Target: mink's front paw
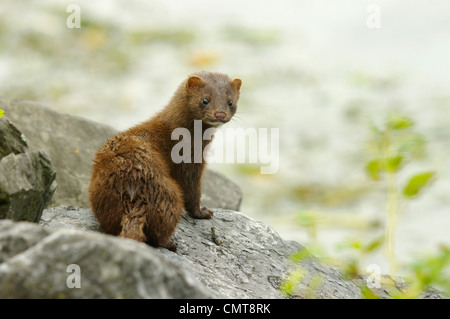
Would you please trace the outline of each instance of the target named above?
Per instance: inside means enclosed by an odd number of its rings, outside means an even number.
[[[213,213],[214,212],[206,207],[202,207],[202,208],[198,210],[194,213],[188,213],[193,217],[199,219],[209,219],[212,217]]]
[[[200,218],[208,219],[212,218],[213,214],[213,211],[209,209],[206,207],[202,207],[200,211],[202,215],[202,217]]]

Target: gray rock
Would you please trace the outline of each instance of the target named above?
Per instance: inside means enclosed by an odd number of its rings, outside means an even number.
[[[322,283],[314,293],[317,298],[362,298],[358,288],[355,284],[344,279],[338,270],[320,263],[313,258],[308,258],[296,265],[287,258],[303,246],[295,242],[283,240],[273,229],[238,212],[219,209],[215,209],[213,218],[209,220],[202,220],[194,219],[185,214],[179,223],[173,238],[177,245],[177,252],[173,253],[161,248],[154,251],[160,255],[165,256],[185,271],[193,274],[197,280],[210,290],[210,295],[219,298],[287,298],[278,289],[280,284],[290,271],[298,267],[302,267],[303,271],[308,274],[305,279],[299,286],[296,293],[296,297],[310,297],[311,290],[308,286],[311,279],[318,275],[323,279]],[[76,209],[72,207],[58,207],[45,210],[42,217],[41,224],[52,229],[60,227],[71,228],[78,228],[86,230],[99,230],[99,226],[89,209]]]
[[[99,124],[79,117],[58,113],[46,107],[34,102],[16,99],[10,99],[0,96],[0,104],[6,115],[27,137],[29,147],[33,150],[45,150],[52,160],[57,172],[56,180],[58,187],[52,199],[51,206],[63,204],[88,207],[87,191],[90,178],[92,161],[96,151],[107,139],[115,134],[116,130],[108,126]]]
[[[111,127],[82,118],[57,112],[35,102],[16,99],[9,99],[0,95],[0,104],[6,115],[27,137],[29,147],[33,150],[45,150],[52,160],[57,172],[56,180],[58,187],[52,199],[51,206],[70,205],[77,207],[89,207],[88,194],[88,188],[91,176],[92,161],[99,147],[105,143],[107,139],[115,135],[118,131]],[[239,186],[220,174],[209,171],[206,171],[202,186],[202,205],[227,209],[238,210],[242,199],[242,193]]]
[[[0,162],[0,219],[6,218],[16,220],[20,220],[38,222],[44,209],[48,204],[56,188],[54,181],[55,177],[55,172],[48,157],[44,153],[38,152],[29,152],[20,154],[11,154],[3,158]]]
[[[356,281],[345,279],[339,270],[323,263],[310,256],[294,264],[288,257],[303,247],[298,243],[281,239],[273,229],[238,212],[216,209],[213,218],[209,220],[196,220],[185,214],[179,224],[173,239],[178,245],[177,254],[162,248],[156,249],[145,244],[100,233],[98,224],[89,209],[79,209],[68,206],[44,210],[41,225],[7,220],[0,221],[0,298],[266,298],[289,298],[278,290],[280,285],[292,271],[300,269],[304,277],[290,297],[299,298],[363,298]],[[70,265],[78,267],[80,288],[69,288],[68,283],[77,283]],[[429,291],[423,298],[439,298],[441,294]],[[381,297],[390,298],[386,291],[382,290]]]
[[[87,208],[75,208],[71,206],[59,206],[44,210],[44,212],[39,223],[47,228],[53,229],[66,228],[85,230],[89,230],[93,231],[102,232],[102,231],[98,222],[94,215],[92,213],[91,209]]]
[[[55,178],[55,171],[49,158],[43,151],[28,151],[26,140],[23,134],[6,119],[1,117],[0,122],[0,140],[2,143],[0,147],[0,219],[8,218],[15,220],[22,220],[38,222],[44,209],[50,201],[56,187]]]
[[[58,230],[24,222],[13,222],[9,220],[1,220],[0,225],[0,283],[0,298],[208,298],[212,294],[191,275],[176,265],[157,251],[144,244],[134,241],[81,230],[62,228]]]
[[[239,211],[243,195],[239,186],[221,174],[218,173],[211,170],[206,169],[202,181],[202,188],[201,205],[211,208],[221,208],[235,211]]]
[[[0,120],[0,159],[7,155],[12,154],[10,153],[16,154],[23,153],[27,150],[27,146],[26,139],[22,132],[19,131],[13,124],[9,122],[6,118],[2,117]]]
[[[161,249],[161,253],[169,257],[185,269],[191,269],[200,281],[216,293],[219,298],[288,298],[280,292],[279,285],[294,268],[301,267],[306,274],[306,280],[299,285],[297,295],[307,296],[309,292],[308,282],[315,274],[320,273],[323,279],[322,284],[315,293],[319,298],[360,298],[361,295],[356,285],[344,280],[338,270],[321,264],[313,258],[304,259],[300,264],[295,264],[289,260],[289,256],[303,248],[299,243],[292,241],[285,241],[270,227],[261,222],[252,219],[241,213],[227,210],[215,209],[212,220],[200,220],[184,215],[174,235],[174,240],[177,245],[177,254]]]
[[[33,223],[25,222],[14,222],[11,220],[0,220],[0,264],[6,261],[13,256],[17,255],[40,242],[44,238],[50,234],[50,230],[40,227]]]

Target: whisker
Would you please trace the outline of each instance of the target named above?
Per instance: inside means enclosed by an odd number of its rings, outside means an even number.
[[[234,128],[242,127],[243,126],[242,123],[241,119],[239,117],[233,116],[229,122],[231,127]]]

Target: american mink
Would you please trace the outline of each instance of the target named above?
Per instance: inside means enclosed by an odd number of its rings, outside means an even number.
[[[103,230],[107,233],[147,243],[155,247],[163,247],[175,251],[177,246],[170,240],[185,209],[193,218],[207,219],[212,217],[213,212],[206,207],[200,208],[201,180],[205,164],[204,159],[199,164],[194,159],[194,120],[202,120],[202,134],[206,129],[218,126],[229,121],[236,111],[242,81],[238,78],[230,79],[226,74],[206,72],[200,72],[190,76],[180,84],[170,101],[162,110],[149,120],[120,133],[108,141],[98,151],[94,159],[92,176],[89,188],[89,198],[91,207]],[[172,147],[180,141],[170,139],[175,128],[187,128],[191,134],[191,161],[176,163],[171,158]],[[211,140],[202,140],[202,151],[208,145]]]

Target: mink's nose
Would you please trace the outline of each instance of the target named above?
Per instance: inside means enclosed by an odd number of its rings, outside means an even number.
[[[217,120],[222,121],[225,119],[226,115],[224,112],[219,112],[215,113],[215,116]]]

